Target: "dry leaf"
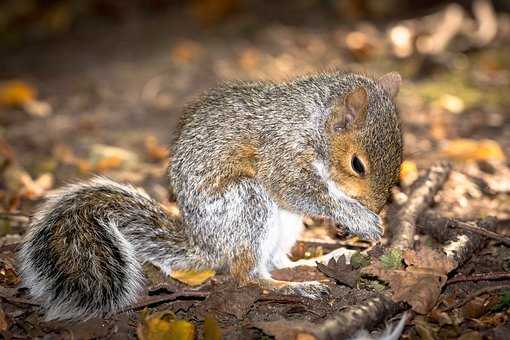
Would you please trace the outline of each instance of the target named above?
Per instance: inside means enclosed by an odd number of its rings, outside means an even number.
[[[10,261],[4,260],[0,260],[0,285],[12,287],[17,285],[22,281],[11,262]]]
[[[100,172],[112,169],[116,169],[121,167],[125,169],[132,169],[139,165],[139,159],[137,155],[131,151],[121,148],[112,146],[96,144],[92,146],[89,159],[90,162],[93,166],[95,171]]]
[[[404,160],[401,165],[400,170],[400,179],[403,184],[407,186],[408,186],[414,182],[418,177],[418,171],[416,163],[412,161],[408,160]]]
[[[157,141],[156,137],[152,136],[148,136],[145,140],[145,148],[147,152],[150,159],[157,160],[168,160],[169,156],[169,151],[167,147],[165,146],[160,145]]]
[[[209,314],[205,317],[204,324],[204,340],[221,340],[222,336],[221,335],[221,330],[216,319],[210,314]]]
[[[211,25],[217,23],[223,19],[237,10],[239,6],[239,0],[194,0],[192,3],[192,11],[193,15],[199,19],[202,24],[207,25]]]
[[[172,50],[171,53],[171,57],[173,61],[183,64],[188,63],[199,56],[203,51],[202,47],[197,43],[193,41],[189,40],[179,42]]]
[[[374,275],[389,283],[393,293],[392,297],[394,301],[405,301],[411,305],[413,310],[421,314],[425,314],[429,312],[436,303],[442,288],[446,282],[448,272],[454,269],[456,265],[455,261],[449,259],[443,254],[424,247],[417,252],[413,250],[408,250],[404,251],[403,256],[404,260],[407,265],[406,269],[386,269],[383,264],[379,261],[367,267],[362,269],[362,273]]]
[[[14,80],[6,82],[0,84],[0,106],[13,107],[21,107],[26,104],[35,100],[36,94],[36,90],[29,85],[21,81]]]
[[[144,318],[137,328],[137,334],[139,339],[144,340],[194,340],[196,331],[194,325],[187,321],[183,320],[175,320],[175,316],[172,312],[166,311],[154,313]]]
[[[441,152],[444,156],[459,161],[471,161],[494,160],[504,160],[506,159],[505,155],[500,146],[496,141],[485,139],[481,140],[461,139],[450,140],[445,146],[442,147]]]
[[[0,307],[0,332],[4,332],[9,328],[9,324],[7,320],[7,318],[4,311]]]
[[[201,271],[191,270],[175,270],[169,275],[173,278],[190,286],[198,286],[204,283],[215,275],[215,270],[205,270]]]
[[[327,266],[321,263],[317,263],[317,269],[325,275],[334,279],[340,283],[347,286],[351,288],[355,288],[357,281],[359,277],[359,270],[354,269],[351,264],[347,264],[346,256],[342,255],[336,260],[333,258],[329,260]]]

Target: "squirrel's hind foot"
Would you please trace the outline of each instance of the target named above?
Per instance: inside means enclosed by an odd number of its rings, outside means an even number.
[[[312,299],[319,299],[324,298],[330,295],[330,289],[328,285],[321,283],[317,281],[293,282],[276,280],[272,279],[259,279],[258,281],[261,286],[265,289],[271,290],[271,291],[285,295],[296,295],[301,296]]]

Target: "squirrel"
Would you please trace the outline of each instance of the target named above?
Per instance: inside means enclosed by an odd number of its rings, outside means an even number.
[[[270,270],[294,265],[287,255],[303,228],[302,215],[326,217],[345,227],[352,233],[371,240],[380,239],[383,231],[378,213],[387,201],[391,187],[397,182],[402,158],[402,135],[398,112],[394,101],[401,83],[400,74],[392,72],[377,79],[360,74],[344,72],[327,72],[293,79],[283,83],[265,82],[229,82],[204,93],[185,108],[173,143],[168,173],[171,187],[181,212],[181,219],[170,218],[158,203],[131,185],[120,184],[103,177],[97,177],[85,182],[68,185],[50,195],[33,216],[19,253],[22,280],[33,298],[38,299],[45,310],[46,319],[83,319],[114,314],[137,300],[143,286],[142,264],[149,261],[168,275],[174,270],[211,269],[224,272],[241,284],[255,282],[265,289],[317,299],[329,292],[328,286],[317,281],[301,282],[279,281],[271,278]]]

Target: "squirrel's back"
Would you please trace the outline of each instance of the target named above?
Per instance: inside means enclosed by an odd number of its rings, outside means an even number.
[[[133,244],[129,240],[129,229],[138,229],[145,215],[149,218],[144,220],[158,224],[157,218],[164,218],[156,203],[130,186],[124,186],[104,178],[96,178],[89,182],[66,186],[51,196],[34,217],[19,255],[24,285],[30,288],[32,296],[41,302],[46,311],[46,319],[81,319],[113,313],[135,301],[142,287],[142,275],[141,266]]]

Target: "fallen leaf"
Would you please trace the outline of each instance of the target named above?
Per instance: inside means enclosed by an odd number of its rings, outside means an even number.
[[[415,312],[422,314],[428,313],[436,303],[442,288],[446,282],[448,272],[456,267],[456,262],[448,258],[443,254],[426,247],[424,247],[418,251],[406,250],[401,256],[400,261],[397,253],[391,251],[386,255],[381,256],[380,260],[362,269],[362,273],[376,276],[389,284],[393,293],[392,298],[395,302],[405,301],[410,304]],[[401,266],[400,268],[396,267],[403,257],[406,267]]]
[[[125,169],[131,169],[136,168],[139,164],[139,158],[134,152],[121,148],[112,146],[96,144],[92,146],[90,153],[89,160],[96,171],[100,172],[112,169],[116,169],[121,167]]]
[[[20,196],[33,200],[43,197],[47,191],[53,187],[54,181],[52,173],[44,173],[34,180],[22,167],[14,163],[8,166],[4,171],[4,179],[7,186],[8,190]]]
[[[167,147],[165,146],[160,145],[157,140],[156,137],[152,136],[148,136],[145,140],[145,148],[150,159],[157,160],[168,160],[169,156],[169,151]]]
[[[198,286],[204,283],[215,275],[215,270],[205,270],[201,271],[191,270],[173,270],[170,275],[172,278],[177,280],[190,286]]]
[[[404,160],[401,165],[400,172],[400,181],[406,186],[408,186],[414,182],[418,177],[418,171],[416,163],[412,161],[408,160]]]
[[[229,15],[236,11],[239,7],[239,0],[194,0],[192,3],[192,14],[198,18],[202,24],[207,25],[211,25],[215,24],[224,19]]]
[[[8,107],[21,107],[26,104],[35,100],[36,94],[36,90],[31,86],[24,82],[17,80],[14,80],[6,82],[0,84],[0,105]]]
[[[49,116],[52,111],[52,107],[47,103],[42,101],[34,100],[33,100],[28,102],[23,105],[23,109],[29,114],[35,117],[40,117],[40,118]]]
[[[359,270],[355,270],[351,264],[347,264],[346,256],[342,255],[336,261],[334,258],[330,259],[327,265],[321,263],[317,263],[317,269],[325,275],[334,279],[340,283],[347,286],[351,288],[355,288],[359,277]]]
[[[142,322],[137,326],[137,335],[140,340],[191,340],[195,339],[195,326],[190,322],[183,320],[176,320],[174,314],[168,310],[154,313],[143,318]]]
[[[196,42],[189,40],[185,40],[176,44],[176,45],[171,52],[171,56],[172,60],[176,62],[181,64],[185,64],[190,62],[194,59],[198,57],[203,51],[202,47]]]
[[[479,332],[475,331],[471,331],[461,335],[458,339],[459,340],[482,340],[483,338]]]
[[[359,269],[363,267],[365,267],[369,265],[371,261],[371,257],[358,251],[353,254],[352,255],[350,261],[351,266],[355,269]]]
[[[456,139],[447,142],[441,149],[440,152],[446,157],[459,161],[467,161],[498,160],[503,161],[507,159],[500,145],[496,141],[487,139],[480,140],[464,139]]]
[[[213,290],[202,305],[198,307],[198,315],[206,316],[214,312],[214,315],[219,322],[229,322],[241,320],[252,310],[254,304],[260,297],[262,292],[260,287],[252,284],[247,286],[239,287],[234,283],[230,282],[231,283],[227,283],[220,285],[215,285]]]
[[[464,101],[460,98],[456,96],[448,94],[443,94],[439,99],[439,105],[449,111],[453,113],[460,113],[464,110],[465,106]]]
[[[4,332],[5,331],[9,328],[9,324],[7,320],[7,318],[4,311],[0,307],[0,332]]]
[[[204,340],[221,340],[222,336],[221,334],[221,330],[216,319],[215,319],[213,315],[209,314],[205,317],[204,324]]]
[[[0,285],[11,287],[18,285],[21,281],[21,279],[11,262],[5,259],[0,259]]]
[[[399,249],[393,248],[386,253],[379,258],[379,259],[381,263],[385,269],[399,269],[403,267],[403,264],[402,259],[403,261],[402,253]]]

